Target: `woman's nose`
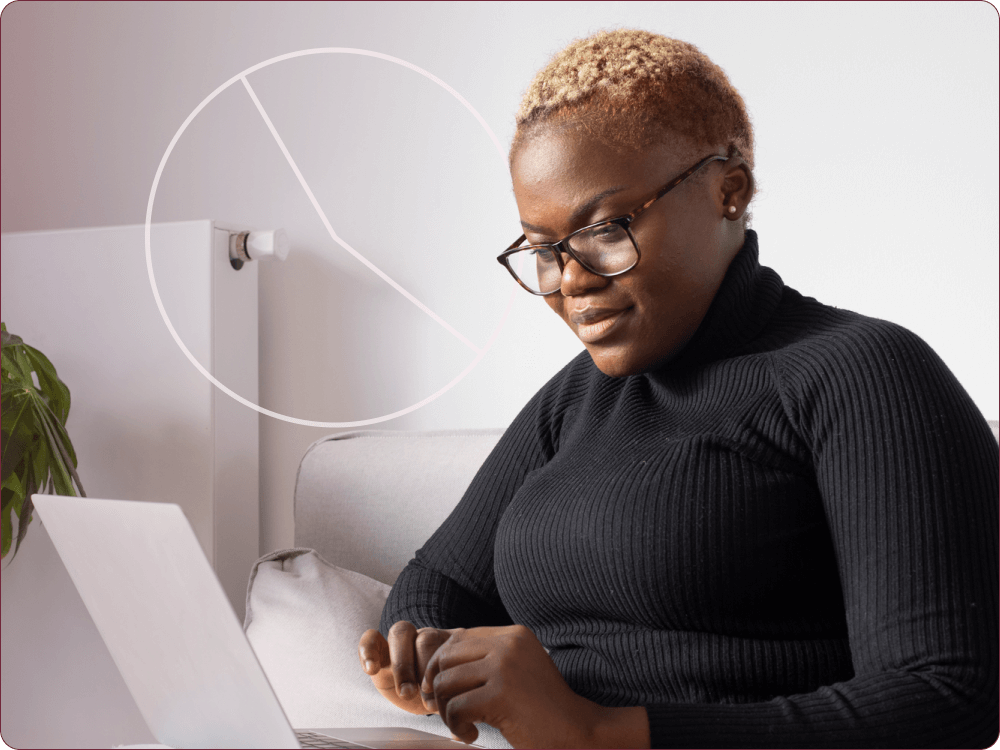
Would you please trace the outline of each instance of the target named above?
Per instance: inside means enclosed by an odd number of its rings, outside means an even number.
[[[609,283],[609,279],[598,275],[588,270],[570,255],[563,253],[564,265],[561,278],[560,290],[563,296],[577,296],[602,287]]]

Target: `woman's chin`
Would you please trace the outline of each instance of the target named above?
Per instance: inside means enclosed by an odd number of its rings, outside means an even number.
[[[672,347],[664,354],[657,354],[651,355],[645,352],[637,352],[625,346],[614,346],[594,344],[584,344],[594,363],[601,372],[610,377],[623,377],[642,374],[656,370],[664,366],[674,358],[683,345]]]
[[[601,372],[610,377],[624,377],[642,372],[642,368],[625,352],[620,351],[617,347],[613,347],[585,344],[594,364]]]

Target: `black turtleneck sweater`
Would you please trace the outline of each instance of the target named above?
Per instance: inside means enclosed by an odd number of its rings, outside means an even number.
[[[442,628],[522,623],[536,634],[573,690],[605,706],[646,706],[654,747],[829,746],[986,747],[998,734],[998,448],[981,414],[946,366],[920,338],[897,325],[826,306],[783,285],[777,273],[759,265],[756,235],[750,231],[697,332],[677,358],[655,372],[620,378],[605,377],[583,351],[536,394],[509,427],[453,512],[400,575],[383,610],[382,632],[399,619]]]

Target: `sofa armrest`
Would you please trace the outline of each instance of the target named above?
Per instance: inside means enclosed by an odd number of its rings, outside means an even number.
[[[300,462],[294,497],[295,547],[313,548],[330,563],[391,584],[415,552],[438,527],[461,498],[474,475],[504,432],[500,429],[421,432],[359,431],[329,435],[312,444]]]

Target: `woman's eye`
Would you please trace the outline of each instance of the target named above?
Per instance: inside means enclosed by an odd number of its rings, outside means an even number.
[[[615,224],[607,224],[595,228],[587,233],[592,240],[601,241],[605,242],[618,240],[623,234],[622,228]]]
[[[531,251],[533,257],[542,262],[550,262],[554,261],[554,252],[549,248],[536,248]]]

